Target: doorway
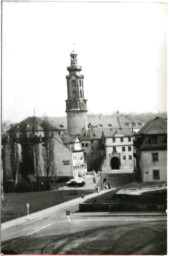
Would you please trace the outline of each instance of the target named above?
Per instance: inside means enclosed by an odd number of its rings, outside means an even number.
[[[120,169],[120,158],[118,157],[113,157],[111,160],[111,167],[112,171],[114,169]]]

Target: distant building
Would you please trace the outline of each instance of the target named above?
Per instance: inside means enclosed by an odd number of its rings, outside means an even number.
[[[116,170],[120,170],[120,172],[133,172],[134,170],[133,146],[133,142],[134,134],[130,129],[122,129],[118,128],[120,129],[107,130],[109,131],[103,131],[102,139],[103,141],[104,148],[105,154],[101,168],[102,171]]]
[[[47,120],[43,120],[39,118],[34,116],[35,117],[29,117],[25,119],[19,123],[15,124],[16,125],[11,125],[11,128],[7,131],[6,135],[7,134],[9,139],[16,139],[18,143],[19,142],[20,142],[27,139],[36,138],[34,137],[41,138],[49,137],[47,138],[53,137],[56,135],[62,135],[65,131],[65,129],[61,128],[60,129],[55,127],[54,125],[50,124]]]
[[[86,175],[87,171],[87,164],[85,163],[84,156],[84,150],[82,148],[79,138],[76,136],[66,136],[61,139],[63,139],[63,143],[72,151],[72,160],[73,176],[75,177],[82,176]]]
[[[154,182],[167,181],[167,119],[157,117],[157,118],[146,123],[146,125],[136,134],[135,139],[135,154],[136,159],[135,164],[136,172],[140,180],[144,182]]]

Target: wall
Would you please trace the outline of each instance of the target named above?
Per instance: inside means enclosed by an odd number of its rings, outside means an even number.
[[[92,140],[85,140],[81,141],[82,147],[84,150],[85,160],[87,163],[87,167],[88,171],[92,171],[93,170],[98,171],[100,168],[101,163],[102,159],[101,142],[101,140],[100,139],[96,140],[94,139]]]
[[[165,150],[155,150],[153,151],[141,151],[141,162],[140,162],[142,174],[142,180],[143,182],[147,182],[154,181],[154,182],[167,181],[167,151]],[[153,170],[160,170],[160,178],[159,180],[155,180],[153,177]],[[158,153],[159,155],[159,161],[153,162],[152,157],[152,153]]]
[[[53,164],[50,169],[49,176],[67,176],[72,177],[73,175],[72,158],[72,151],[71,151],[61,143],[59,142],[55,139],[50,139],[54,149],[53,152],[53,156],[54,160]]]
[[[82,112],[77,111],[73,112],[67,112],[67,127],[69,135],[75,135],[80,134],[82,130],[85,126],[86,124],[87,126],[87,112]]]

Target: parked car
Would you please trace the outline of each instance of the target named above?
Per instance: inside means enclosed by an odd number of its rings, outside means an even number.
[[[66,182],[66,185],[69,186],[80,186],[80,187],[85,185],[86,183],[84,179],[82,178],[76,178],[72,179],[70,181]]]

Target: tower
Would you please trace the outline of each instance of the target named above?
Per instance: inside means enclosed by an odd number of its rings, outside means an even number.
[[[67,124],[67,127],[69,135],[77,135],[81,133],[82,128],[87,127],[87,101],[84,97],[84,76],[80,73],[82,69],[82,67],[78,65],[77,59],[77,55],[73,50],[70,55],[71,61],[71,62],[70,66],[66,68],[69,72],[70,73],[66,76],[67,82],[67,90],[68,98],[66,101]]]

